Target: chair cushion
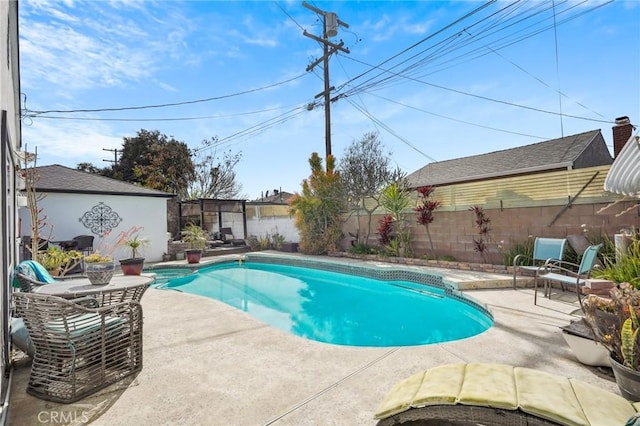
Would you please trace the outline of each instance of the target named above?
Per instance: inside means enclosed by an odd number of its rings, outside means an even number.
[[[84,313],[86,314],[71,315],[67,317],[67,325],[69,329],[70,338],[73,339],[78,338],[89,332],[97,330],[101,327],[102,323],[101,316],[96,313]],[[57,319],[48,322],[46,328],[52,332],[57,333],[65,333],[66,331],[63,319]],[[120,324],[126,320],[119,317],[105,316],[105,328],[107,331],[115,326]]]
[[[640,403],[632,403],[618,395],[581,381],[532,369],[499,364],[470,363],[442,365],[416,374],[396,384],[388,393],[375,414],[375,419],[383,419],[410,409],[434,405],[452,405],[457,404],[499,408],[509,410],[519,409],[529,414],[564,425],[590,425],[594,426],[623,425],[639,410]]]
[[[12,343],[23,352],[27,354],[32,359],[35,353],[35,348],[27,330],[25,326],[22,318],[13,318],[11,321],[11,335]]]

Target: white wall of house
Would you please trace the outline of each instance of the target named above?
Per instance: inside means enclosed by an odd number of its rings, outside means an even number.
[[[4,372],[9,371],[10,357],[10,340],[9,336],[11,284],[13,270],[18,259],[16,234],[17,226],[16,214],[15,171],[19,163],[17,155],[21,148],[20,105],[20,92],[18,26],[18,1],[0,1],[0,44],[2,51],[0,58],[0,116],[2,120],[0,131],[0,164],[2,168],[0,175],[0,187],[2,194],[0,213],[0,255],[2,263],[0,269],[0,368]],[[8,415],[9,387],[11,376],[0,374],[0,394],[6,397],[0,403],[0,424],[6,424]]]
[[[43,199],[38,202],[38,207],[42,209],[42,214],[46,216],[46,225],[40,233],[40,237],[55,241],[70,240],[77,235],[94,235],[94,250],[98,250],[102,253],[109,253],[116,259],[130,257],[129,250],[125,247],[114,247],[116,241],[121,232],[127,232],[135,228],[140,228],[139,235],[150,241],[150,245],[143,249],[142,254],[147,261],[160,261],[163,254],[167,252],[167,219],[166,198],[160,197],[129,196],[92,194],[46,193]],[[106,205],[122,219],[108,235],[102,237],[83,224],[81,219],[85,213],[89,212],[100,203]],[[20,208],[21,236],[31,235],[30,215],[28,208]]]

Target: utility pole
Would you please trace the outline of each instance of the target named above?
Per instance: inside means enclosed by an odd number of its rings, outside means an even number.
[[[330,107],[331,98],[330,93],[335,88],[330,86],[329,73],[329,57],[334,53],[341,51],[345,53],[350,53],[348,49],[343,47],[344,43],[341,39],[338,44],[329,41],[329,37],[336,37],[338,26],[349,28],[348,24],[338,19],[336,14],[332,12],[325,12],[303,1],[302,5],[323,17],[323,34],[322,38],[313,35],[304,30],[303,35],[304,35],[323,44],[323,56],[315,61],[306,68],[306,71],[311,71],[317,65],[322,62],[324,67],[324,91],[315,96],[316,99],[324,96],[325,112],[325,145],[327,159],[331,152],[331,130]]]
[[[103,161],[112,163],[115,165],[117,165],[118,161],[118,154],[119,150],[117,148],[115,149],[103,149],[105,148],[101,149],[104,151],[113,152],[114,154],[114,160],[111,160],[103,159]],[[120,151],[121,153],[121,150]]]

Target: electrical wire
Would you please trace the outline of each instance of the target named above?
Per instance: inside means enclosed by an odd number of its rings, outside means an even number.
[[[395,72],[391,69],[384,69],[379,65],[375,66],[351,57],[346,57],[349,59],[367,66],[373,69],[383,70],[378,76],[390,73],[382,80],[375,81],[367,80],[368,84],[362,84],[355,86],[351,85],[358,77],[349,80],[340,86],[335,92],[339,92],[348,85],[350,86],[349,90],[344,91],[334,96],[334,101],[342,97],[351,96],[355,93],[369,91],[374,88],[380,89],[387,86],[381,82],[385,82],[388,85],[390,77],[396,77],[402,79],[415,81],[430,85],[432,84],[408,76],[405,72],[412,68],[417,66],[417,63],[412,64],[400,72]],[[472,96],[489,101],[501,103],[508,105],[527,109],[539,112],[590,121],[601,122],[610,124],[612,120],[599,120],[586,117],[581,117],[568,115],[551,111],[547,111],[514,103],[477,95],[462,91],[443,87],[444,86],[432,85],[435,87],[468,96]],[[511,21],[518,18],[515,22],[509,22],[509,27],[538,15],[549,8],[537,10],[531,8],[533,12],[526,15],[520,14],[511,18]],[[533,36],[544,30],[555,27],[551,25],[540,30],[528,33],[516,40],[508,40],[507,43],[498,48],[503,48],[517,42]],[[592,8],[570,16],[563,20],[558,25],[569,21],[601,7],[608,3],[599,4]],[[461,33],[478,24],[474,23],[471,27],[467,27],[447,39],[449,41],[458,37]],[[564,13],[578,6],[574,5],[564,10]],[[508,10],[509,5],[501,9],[503,12]],[[389,59],[380,63],[383,64],[389,61]],[[488,18],[483,18],[480,22],[484,21]],[[482,47],[487,48],[486,43]],[[414,54],[411,58],[417,58]],[[424,58],[418,62],[423,62]],[[439,42],[436,46],[443,43]],[[475,39],[481,39],[479,36]],[[407,52],[406,48],[403,52]],[[391,58],[399,56],[395,55]],[[406,59],[403,63],[408,61]],[[495,12],[492,16],[496,15]],[[391,68],[397,67],[397,65]]]
[[[392,129],[367,111],[356,104],[349,99],[346,100],[355,108],[368,118],[374,122],[379,126],[414,150],[426,158],[434,162],[438,161],[419,149],[414,145],[404,138],[399,135]]]
[[[407,108],[445,119],[476,127],[482,128],[499,132],[511,134],[537,139],[546,140],[550,139],[549,137],[537,136],[519,132],[511,131],[483,125],[462,120],[440,114],[429,111],[413,106],[390,99],[380,95],[370,94],[370,95]]]
[[[152,122],[156,121],[160,122],[165,121],[182,121],[203,120],[218,119],[242,116],[258,114],[264,113],[291,107],[292,105],[287,106],[278,107],[255,111],[242,112],[233,114],[218,115],[212,116],[188,117],[166,118],[109,118],[87,117],[77,117],[55,116],[51,116],[47,115],[39,116],[36,118],[49,119],[66,120],[89,121],[106,121],[129,122]]]
[[[59,110],[26,110],[33,116],[51,113],[68,113],[91,112],[107,112],[161,108],[185,105],[207,102],[234,97],[269,89],[291,82],[307,75],[307,73],[304,73],[292,78],[265,86],[231,94],[223,95],[201,99],[172,103],[138,106],[119,107],[113,108],[85,109]]]

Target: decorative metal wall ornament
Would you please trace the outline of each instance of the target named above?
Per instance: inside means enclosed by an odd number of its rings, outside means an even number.
[[[99,236],[103,236],[118,226],[122,219],[116,212],[102,202],[95,206],[89,211],[85,212],[83,216],[79,220],[85,227],[90,229],[95,234]]]

